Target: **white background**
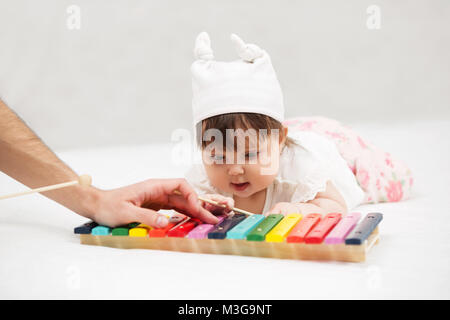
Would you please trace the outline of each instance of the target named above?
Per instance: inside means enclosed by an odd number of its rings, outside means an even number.
[[[235,1],[196,0],[184,1],[71,1],[53,0],[31,1],[0,1],[0,96],[53,148],[63,148],[137,144],[153,142],[169,142],[172,131],[177,128],[191,128],[191,83],[190,68],[195,37],[203,30],[210,34],[216,59],[232,60],[237,58],[229,39],[230,33],[236,33],[249,43],[256,43],[269,52],[284,92],[287,116],[324,115],[351,124],[378,122],[407,122],[433,118],[450,118],[450,4],[447,0],[379,1],[354,0],[342,1],[282,1],[259,0]],[[68,30],[66,8],[76,4],[81,10],[81,29]],[[381,11],[381,29],[373,30],[367,29],[367,7],[377,5]]]
[[[382,212],[384,217],[380,225],[380,241],[369,253],[365,263],[302,261],[219,255],[197,254],[141,249],[120,249],[82,245],[72,229],[87,220],[63,207],[39,195],[1,201],[0,208],[0,298],[65,299],[327,299],[450,299],[450,231],[448,184],[450,180],[450,150],[430,141],[450,141],[450,121],[430,121],[422,123],[399,125],[363,125],[356,128],[363,136],[375,137],[376,144],[394,150],[398,158],[407,160],[415,179],[414,191],[411,199],[402,202],[360,206],[356,210],[364,215],[369,212]],[[102,188],[117,187],[140,180],[144,177],[173,177],[182,175],[184,166],[173,167],[166,164],[171,151],[168,145],[142,146],[68,150],[58,155],[82,172],[92,172],[95,185]],[[23,189],[18,182],[1,179],[1,189],[14,191]],[[414,140],[414,149],[404,142]]]

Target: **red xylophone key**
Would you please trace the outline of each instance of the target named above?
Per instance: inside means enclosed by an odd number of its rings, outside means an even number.
[[[334,227],[340,220],[342,215],[339,213],[329,213],[309,232],[305,239],[304,238],[305,243],[318,244],[322,242],[326,236]]]
[[[149,237],[165,237],[169,230],[176,226],[176,223],[173,222],[169,222],[167,226],[163,228],[159,228],[153,229],[148,232]]]
[[[168,238],[169,237],[185,237],[193,228],[202,223],[201,220],[195,218],[191,218],[191,219],[183,221],[183,222],[169,230],[167,233]]]
[[[288,235],[287,239],[285,240],[289,243],[297,243],[304,242],[304,240],[309,231],[320,222],[321,215],[316,213],[312,213],[307,215],[292,229],[292,230]]]

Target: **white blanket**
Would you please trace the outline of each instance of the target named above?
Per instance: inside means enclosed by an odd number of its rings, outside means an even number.
[[[78,237],[73,234],[73,228],[87,220],[39,195],[0,201],[0,299],[16,298],[103,299],[111,298],[180,299],[367,299],[450,299],[450,220],[447,216],[450,212],[449,184],[450,180],[450,121],[387,125],[368,125],[354,126],[364,137],[406,162],[415,174],[415,193],[412,199],[403,202],[360,206],[359,211],[363,213],[378,211],[385,215],[380,225],[381,239],[369,254],[368,260],[363,263],[320,262],[217,255],[195,254],[150,250],[125,250],[102,247],[80,245]],[[168,144],[85,150],[68,150],[57,154],[78,172],[92,174],[96,186],[110,189],[150,178],[182,176],[186,167],[169,167],[170,148]],[[23,186],[4,175],[0,175],[0,194],[23,190]]]

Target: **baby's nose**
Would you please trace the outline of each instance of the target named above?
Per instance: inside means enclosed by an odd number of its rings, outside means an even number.
[[[238,175],[244,174],[244,168],[240,165],[232,165],[229,169],[228,174],[233,176]]]

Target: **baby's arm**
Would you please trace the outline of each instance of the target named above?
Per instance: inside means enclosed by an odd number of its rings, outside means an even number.
[[[319,213],[323,215],[333,212],[337,212],[341,213],[345,215],[347,212],[347,207],[344,199],[339,192],[332,183],[328,181],[326,189],[324,192],[319,192],[314,199],[309,201],[305,203],[297,203],[281,202],[276,204],[269,213],[271,214],[276,213],[280,213],[285,215],[292,213],[301,213],[304,215],[311,213]]]

